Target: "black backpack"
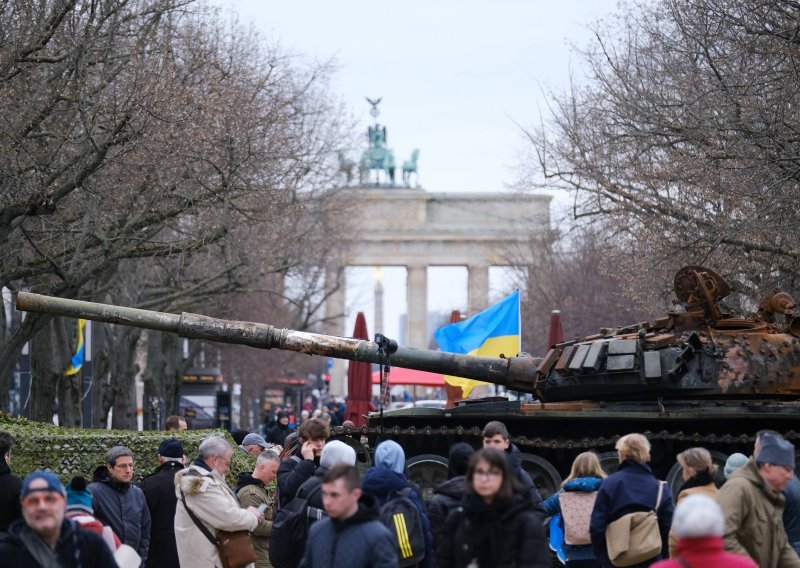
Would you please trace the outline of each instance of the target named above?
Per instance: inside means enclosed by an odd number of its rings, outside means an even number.
[[[380,518],[382,522],[391,532],[395,540],[399,561],[399,566],[403,568],[418,565],[425,557],[425,537],[421,517],[418,509],[409,496],[412,491],[412,487],[406,487],[398,492],[390,493],[385,503],[380,509]]]
[[[296,497],[277,511],[274,517],[270,534],[269,555],[270,561],[274,568],[294,568],[300,564],[308,537],[309,527],[312,522],[327,516],[324,510],[308,505],[313,494],[306,498]]]

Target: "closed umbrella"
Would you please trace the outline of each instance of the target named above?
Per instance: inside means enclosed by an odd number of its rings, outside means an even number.
[[[348,397],[346,407],[346,420],[352,421],[358,428],[367,422],[365,416],[371,409],[372,372],[371,363],[351,361],[348,368]],[[364,313],[360,311],[357,315],[352,338],[359,339],[369,339]]]
[[[548,336],[548,348],[551,348],[555,345],[564,342],[564,336],[560,314],[560,310],[553,310],[551,314],[550,324]]]

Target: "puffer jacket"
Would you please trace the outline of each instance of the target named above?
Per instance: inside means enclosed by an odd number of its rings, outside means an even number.
[[[111,550],[102,537],[90,530],[82,530],[75,522],[65,518],[62,523],[61,531],[55,550],[58,561],[63,568],[105,568],[117,566]],[[37,568],[41,566],[30,553],[23,542],[23,538],[33,537],[39,539],[23,520],[19,519],[10,525],[8,533],[0,535],[0,563],[4,566],[16,568]]]
[[[190,466],[178,472],[175,476],[175,489],[178,502],[175,517],[175,532],[180,565],[195,568],[221,568],[222,565],[216,547],[199,529],[187,512],[187,506],[213,535],[219,530],[235,531],[240,530],[254,531],[258,525],[258,518],[240,507],[238,500],[223,478],[211,470],[205,463],[198,459]],[[185,497],[185,506],[182,498],[182,492]]]
[[[789,544],[783,525],[782,515],[784,506],[784,496],[767,485],[759,473],[757,466],[751,457],[745,465],[734,472],[720,490],[718,500],[723,511],[725,519],[725,531],[724,538],[726,551],[751,557],[761,568],[800,567],[800,559]]]
[[[456,476],[445,481],[435,489],[434,494],[428,506],[428,515],[434,540],[434,551],[441,540],[440,534],[444,529],[446,521],[451,511],[458,507],[467,490],[467,485],[465,476]]]
[[[93,481],[87,488],[93,497],[95,517],[106,525],[110,526],[122,543],[131,546],[139,555],[144,565],[147,561],[150,540],[151,518],[145,496],[141,489],[131,483],[121,483],[114,480],[111,476],[106,466],[99,466],[94,470]]]
[[[545,533],[540,516],[532,511],[528,495],[515,494],[510,502],[505,503],[496,501],[488,505],[476,494],[468,493],[457,508],[452,511],[447,520],[441,543],[437,547],[434,567],[439,568],[466,568],[474,566],[481,568],[548,568],[551,564]]]
[[[376,499],[369,495],[362,495],[359,501],[357,512],[351,517],[342,521],[326,517],[314,523],[311,527],[307,546],[299,568],[396,568],[399,562],[394,537],[380,521]]]
[[[660,561],[652,565],[652,568],[693,568],[713,567],[736,568],[758,568],[754,561],[744,556],[726,552],[724,550],[722,538],[712,536],[700,538],[685,538],[678,541],[676,549],[676,558]]]
[[[385,468],[374,466],[367,471],[362,482],[362,490],[364,494],[376,496],[379,507],[386,503],[390,493],[397,493],[407,487],[412,487],[405,475]],[[425,559],[419,564],[424,568],[430,567],[433,556],[433,537],[429,520],[424,505],[416,492],[412,489],[409,495],[410,500],[414,503],[419,512],[425,539]]]
[[[251,473],[243,472],[238,475],[237,484],[235,490],[241,506],[244,510],[250,506],[257,507],[263,503],[267,505],[264,514],[264,519],[251,534],[251,538],[256,555],[256,568],[272,568],[269,559],[269,545],[273,514],[273,494],[260,480],[253,478]]]
[[[598,491],[603,479],[596,477],[586,477],[573,479],[566,483],[562,489],[544,501],[544,507],[548,516],[552,516],[562,513],[560,497],[563,492],[571,492],[592,493]],[[581,545],[571,545],[564,542],[563,549],[567,561],[584,560],[596,559],[591,544]],[[563,517],[558,521],[564,534],[564,520]]]
[[[706,471],[702,471],[688,479],[679,490],[676,502],[676,506],[683,499],[688,496],[698,494],[706,495],[716,500],[718,494],[718,490],[710,474]],[[671,558],[677,556],[677,549],[678,539],[673,530],[671,529],[669,535],[669,555]]]
[[[600,487],[592,514],[590,526],[590,533],[594,552],[601,566],[610,568],[612,565],[608,556],[605,535],[606,529],[610,523],[628,513],[653,510],[656,504],[660,481],[647,464],[628,459],[620,463],[618,471],[604,479]],[[671,493],[668,486],[664,484],[660,505],[657,512],[657,517],[662,543],[662,550],[660,554],[637,566],[648,566],[668,555],[668,534],[671,526],[674,509]]]

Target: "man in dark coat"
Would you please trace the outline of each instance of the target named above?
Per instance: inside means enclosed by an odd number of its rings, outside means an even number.
[[[184,452],[180,441],[176,439],[166,439],[159,445],[158,458],[161,465],[150,475],[143,478],[140,485],[145,497],[151,519],[150,542],[148,558],[145,566],[149,568],[180,568],[179,564],[174,527],[174,521],[177,499],[175,492],[174,479],[176,473],[185,467],[185,461]]]
[[[14,440],[10,433],[4,431],[0,431],[0,532],[6,532],[11,522],[21,517],[20,492],[22,485],[22,480],[12,475],[10,470],[11,458],[11,451],[14,445]]]
[[[66,518],[66,491],[57,476],[51,472],[35,471],[24,480],[20,494],[22,517],[11,524],[8,533],[0,537],[0,561],[2,565],[17,568],[36,568],[56,564],[64,568],[105,568],[117,565],[109,547],[100,536],[89,530],[81,530],[76,523]]]
[[[295,497],[301,485],[312,476],[319,465],[319,460],[327,439],[330,435],[330,427],[320,419],[310,419],[302,424],[299,433],[299,443],[293,455],[283,461],[280,466],[277,473],[277,481],[279,505],[283,507]]]
[[[344,566],[351,568],[397,568],[399,562],[393,537],[387,528],[381,523],[375,499],[361,494],[358,470],[353,466],[340,464],[330,469],[323,478],[323,499],[328,517],[320,520],[312,525],[305,553],[300,568],[336,568]]]
[[[526,490],[530,498],[534,512],[541,515],[543,519],[546,513],[545,512],[543,501],[530,475],[522,466],[522,454],[516,445],[511,442],[509,433],[505,425],[499,421],[491,421],[485,425],[483,433],[483,447],[486,448],[492,447],[505,452],[513,473]]]
[[[313,476],[303,483],[297,492],[297,496],[308,500],[309,505],[320,509],[324,508],[321,490],[324,476],[330,469],[336,465],[343,464],[355,466],[357,458],[355,451],[352,447],[339,440],[333,440],[325,445],[320,458],[320,465],[315,472]]]
[[[475,450],[468,444],[461,442],[451,447],[448,459],[448,479],[435,489],[434,494],[428,506],[428,515],[434,539],[434,551],[441,540],[440,532],[444,530],[446,520],[450,512],[458,506],[465,494],[467,489],[466,475],[469,461]]]
[[[133,454],[129,448],[122,446],[114,446],[106,453],[106,466],[99,466],[94,473],[93,482],[88,488],[95,502],[95,516],[102,522],[110,526],[123,543],[132,547],[139,555],[143,563],[147,560],[150,536],[151,518],[145,497],[141,489],[133,485]]]
[[[277,413],[277,422],[273,427],[269,429],[266,435],[266,441],[273,444],[284,446],[286,438],[292,431],[289,424],[289,414],[283,410]]]

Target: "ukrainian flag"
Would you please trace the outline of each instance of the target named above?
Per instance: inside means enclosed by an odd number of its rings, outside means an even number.
[[[491,357],[498,357],[501,353],[508,357],[517,355],[520,350],[521,333],[520,320],[520,302],[519,289],[486,309],[463,321],[445,326],[436,330],[434,336],[442,351],[454,353]],[[445,376],[445,381],[449,384],[462,387],[462,396],[467,397],[473,388],[488,383],[457,377]]]
[[[85,357],[85,352],[84,329],[87,321],[83,319],[79,319],[78,326],[78,343],[76,351],[71,360],[71,364],[65,373],[69,376],[77,374],[79,372],[83,365]]]

